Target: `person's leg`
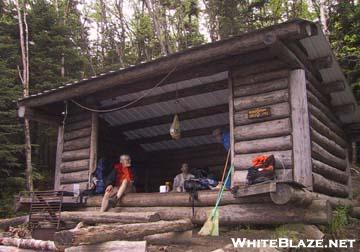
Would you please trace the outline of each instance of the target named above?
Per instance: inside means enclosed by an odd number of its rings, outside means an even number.
[[[104,196],[103,197],[100,211],[103,212],[107,211],[109,203],[109,200],[110,198],[115,196],[118,190],[118,188],[117,187],[113,187],[111,191],[109,192],[105,192]]]

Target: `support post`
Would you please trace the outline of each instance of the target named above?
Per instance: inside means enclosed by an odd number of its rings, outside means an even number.
[[[313,186],[312,175],[311,145],[308,106],[306,88],[306,82],[305,71],[302,69],[297,69],[290,72],[289,83],[292,128],[293,150],[293,171],[294,181],[311,190]]]
[[[60,185],[61,167],[62,158],[64,139],[64,126],[62,125],[61,124],[58,128],[57,148],[56,155],[55,173],[54,186],[54,190],[56,191],[60,189]]]

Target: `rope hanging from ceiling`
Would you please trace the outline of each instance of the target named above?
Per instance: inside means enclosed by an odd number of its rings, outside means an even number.
[[[154,89],[160,86],[163,82],[169,78],[172,73],[176,70],[177,66],[176,66],[169,72],[164,77],[150,89],[148,89],[145,93],[134,100],[129,102],[129,103],[123,105],[115,108],[102,110],[88,107],[84,105],[83,105],[76,101],[72,99],[71,98],[71,102],[72,102],[79,107],[86,110],[97,113],[106,113],[113,112],[119,110],[124,109],[140,101],[144,98],[148,96]]]

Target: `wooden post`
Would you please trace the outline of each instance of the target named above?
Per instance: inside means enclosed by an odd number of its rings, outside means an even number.
[[[90,151],[89,174],[89,184],[93,173],[94,171],[95,173],[97,162],[97,152],[98,132],[98,114],[93,112],[92,114],[91,123],[91,130],[90,147]]]
[[[61,124],[58,128],[58,132],[57,147],[56,156],[55,173],[54,186],[54,190],[59,190],[60,188],[60,184],[61,168],[62,158],[64,139],[64,126],[62,125]]]
[[[234,159],[234,145],[235,147],[234,138],[234,114],[233,112],[234,108],[233,83],[232,76],[232,72],[230,71],[228,75],[229,93],[229,115],[230,135],[230,143],[231,153],[230,160],[230,164],[233,165]],[[234,172],[232,172],[231,175],[231,187],[235,186],[234,185]]]
[[[293,146],[293,171],[294,181],[311,190],[313,185],[312,178],[311,145],[308,106],[306,88],[305,70],[301,69],[290,71],[289,84],[292,126]]]

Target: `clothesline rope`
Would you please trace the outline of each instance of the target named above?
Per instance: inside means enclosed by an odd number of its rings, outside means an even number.
[[[102,110],[91,108],[83,105],[76,101],[72,99],[71,98],[71,102],[72,102],[79,107],[86,110],[97,113],[107,113],[112,112],[126,108],[138,102],[150,94],[154,89],[158,87],[176,70],[177,66],[175,66],[171,71],[167,73],[167,75],[163,78],[156,84],[150,89],[148,89],[145,93],[134,100],[129,102],[129,103],[123,105],[115,108]]]

